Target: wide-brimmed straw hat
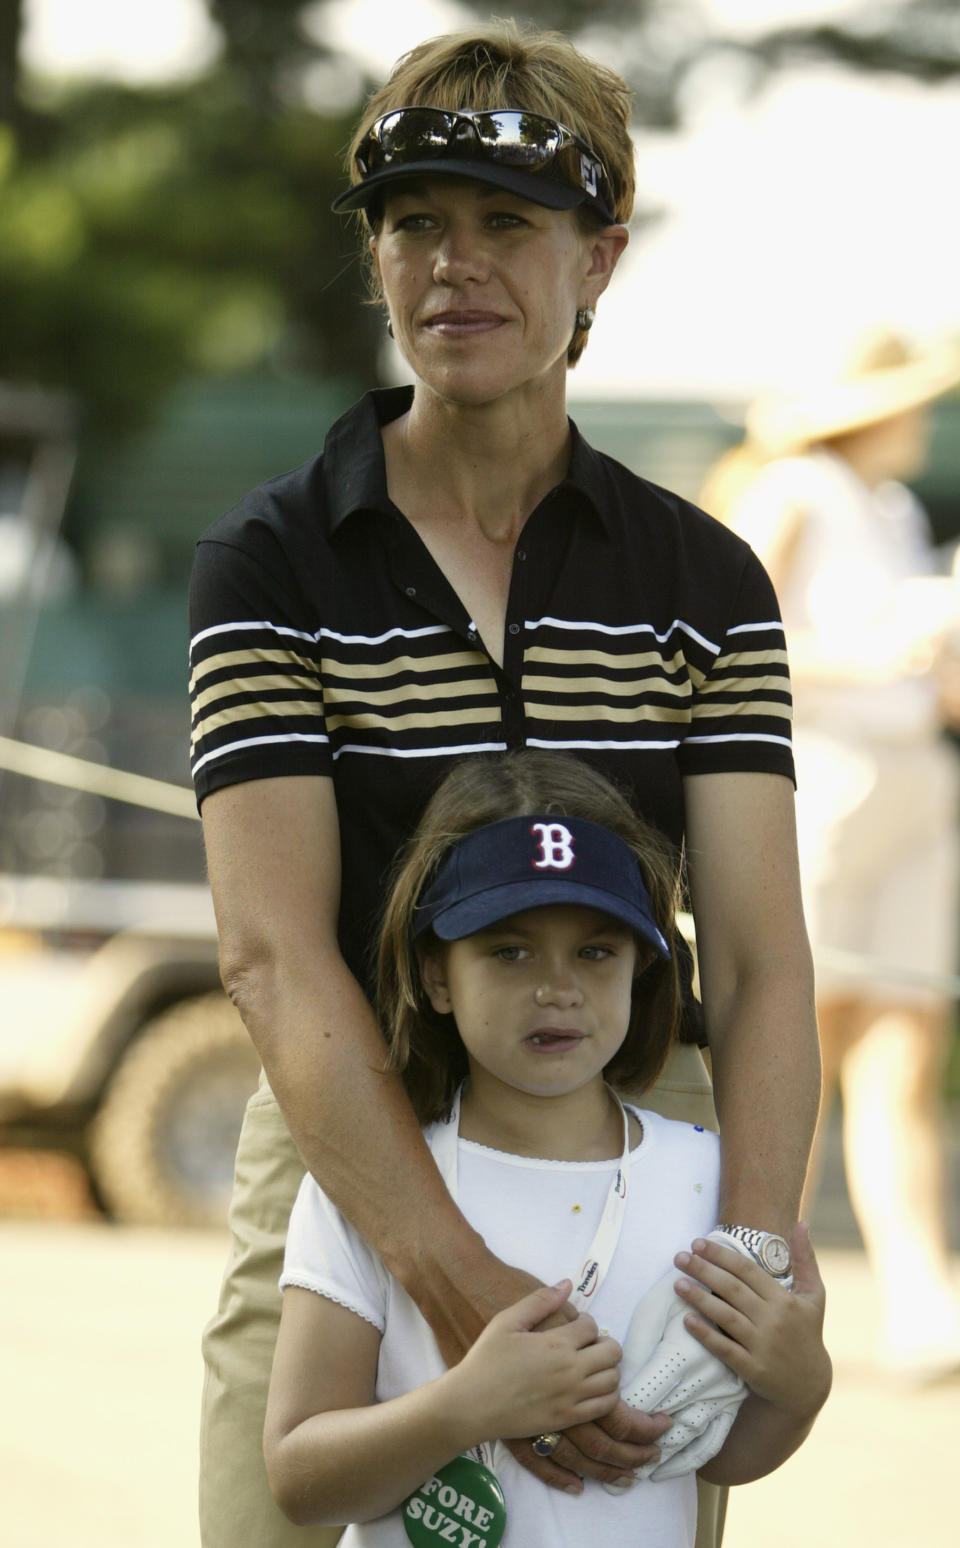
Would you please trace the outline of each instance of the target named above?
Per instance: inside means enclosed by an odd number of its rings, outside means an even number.
[[[860,429],[934,400],[960,383],[960,349],[946,343],[923,351],[915,348],[890,329],[878,329],[860,340],[841,371],[799,392],[764,395],[751,406],[745,422],[749,441],[769,455],[782,455]]]

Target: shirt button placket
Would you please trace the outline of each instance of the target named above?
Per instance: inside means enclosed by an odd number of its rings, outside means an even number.
[[[509,748],[516,749],[524,746],[523,703],[519,685],[522,671],[522,656],[515,643],[511,645],[522,633],[521,625],[517,622],[510,622],[507,627],[508,643],[504,666],[505,670],[501,688],[504,720],[504,734]]]
[[[519,546],[515,551],[512,582],[509,601],[510,609],[514,616],[507,624],[505,645],[504,676],[501,688],[505,738],[509,748],[516,749],[524,746],[525,734],[522,692],[521,686],[523,665],[522,623],[516,618],[525,616],[525,577],[517,573],[527,558],[527,551]]]

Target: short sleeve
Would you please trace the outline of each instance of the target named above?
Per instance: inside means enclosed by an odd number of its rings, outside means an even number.
[[[215,788],[244,781],[282,775],[331,774],[332,766],[324,713],[317,621],[307,616],[294,591],[275,578],[262,556],[231,543],[206,538],[198,546],[190,591],[191,641],[190,652],[191,762],[198,803]]]
[[[290,1217],[280,1288],[294,1286],[310,1290],[345,1307],[383,1332],[385,1327],[389,1278],[378,1257],[332,1204],[311,1175],[307,1173],[302,1182]]]
[[[794,780],[791,731],[792,705],[785,638],[778,603],[770,580],[756,556],[744,545],[744,562],[724,632],[711,664],[695,686],[690,723],[677,757],[683,774],[730,772],[774,772]]]

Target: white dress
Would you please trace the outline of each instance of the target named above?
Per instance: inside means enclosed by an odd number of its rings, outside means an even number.
[[[879,982],[844,969],[838,953],[854,954],[918,974],[952,972],[956,943],[958,774],[956,749],[941,736],[933,647],[937,636],[960,616],[960,590],[952,578],[937,574],[925,513],[911,493],[897,482],[870,489],[838,455],[823,449],[772,463],[757,475],[730,515],[730,524],[768,561],[788,510],[796,512],[795,540],[778,591],[793,672],[798,834],[808,928],[816,956],[819,992],[924,1002],[937,996],[903,978]],[[844,678],[819,677],[810,660],[844,662]]]

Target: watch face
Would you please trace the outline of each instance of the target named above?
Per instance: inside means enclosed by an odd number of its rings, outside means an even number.
[[[763,1242],[760,1249],[760,1256],[764,1266],[772,1275],[783,1276],[789,1272],[791,1265],[790,1251],[787,1242],[779,1235],[769,1235]]]

